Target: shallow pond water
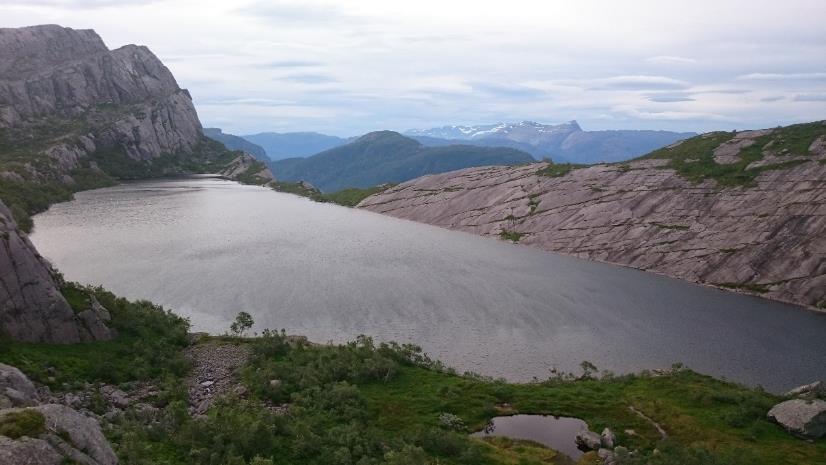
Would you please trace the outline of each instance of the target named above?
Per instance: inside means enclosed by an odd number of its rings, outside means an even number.
[[[558,451],[574,459],[578,459],[584,453],[576,446],[575,439],[577,433],[588,428],[586,423],[582,419],[567,417],[559,417],[540,415],[521,415],[503,416],[493,418],[483,431],[472,433],[476,437],[501,436],[515,439],[530,440],[536,442]]]

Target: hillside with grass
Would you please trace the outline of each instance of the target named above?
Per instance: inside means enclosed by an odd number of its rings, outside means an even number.
[[[278,161],[271,164],[279,180],[292,182],[306,181],[324,192],[332,192],[348,188],[366,188],[387,183],[397,183],[428,174],[439,173],[474,166],[529,164],[532,160],[529,154],[511,148],[493,147],[478,147],[466,145],[453,145],[441,147],[426,147],[414,140],[391,131],[380,131],[367,134],[348,144],[325,151],[307,158],[295,158]]]
[[[67,284],[63,290],[77,298],[94,298],[109,309],[118,337],[111,341],[65,346],[4,341],[0,348],[0,363],[16,366],[34,382],[49,389],[50,401],[70,402],[74,409],[100,419],[105,436],[123,464],[414,464],[570,464],[574,461],[536,443],[505,438],[474,438],[468,433],[480,430],[495,416],[521,414],[546,414],[582,418],[593,431],[614,430],[622,464],[741,465],[826,465],[826,441],[800,441],[766,418],[767,411],[784,397],[703,376],[678,365],[661,372],[619,376],[599,372],[585,361],[582,374],[559,374],[527,384],[514,384],[469,373],[459,374],[426,356],[416,345],[381,344],[364,337],[343,345],[319,345],[272,330],[251,339],[236,336],[188,337],[188,322],[149,302],[129,302],[101,289]],[[201,414],[193,414],[196,398],[217,384],[200,377],[203,362],[215,369],[219,353],[243,354]],[[46,426],[3,415],[0,409],[0,435],[44,437]],[[596,464],[596,451],[579,458],[579,464]]]
[[[429,176],[406,182],[365,199],[359,206],[376,212],[503,239],[556,252],[653,271],[689,281],[790,302],[818,309],[826,309],[826,273],[822,261],[826,238],[826,122],[820,121],[778,128],[736,132],[714,132],[687,139],[628,162],[593,166],[540,163],[525,166],[473,168]]]

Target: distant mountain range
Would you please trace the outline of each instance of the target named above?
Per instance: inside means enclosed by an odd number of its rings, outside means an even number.
[[[297,157],[306,157],[347,143],[349,139],[312,132],[297,132],[287,133],[265,132],[256,134],[240,136],[248,141],[258,145],[265,150],[267,156],[272,160],[278,160]]]
[[[512,165],[532,162],[533,158],[528,153],[507,147],[482,147],[471,145],[452,145],[436,147],[427,147],[412,139],[391,131],[380,131],[367,134],[345,145],[327,150],[307,158],[294,158],[271,162],[271,167],[280,181],[307,181],[326,193],[350,187],[364,188],[385,183],[398,183],[429,174],[440,173],[464,168],[494,165]]]
[[[517,123],[503,123],[475,126],[445,126],[438,128],[408,131],[404,134],[428,146],[439,146],[455,144],[466,144],[490,147],[494,146],[515,148],[529,153],[538,159],[549,157],[556,162],[566,162],[588,164],[603,162],[614,162],[628,160],[683,139],[697,135],[691,132],[680,133],[667,131],[629,130],[583,131],[576,121],[553,125],[544,124],[528,121]]]
[[[224,133],[220,128],[204,128],[203,131],[204,135],[219,142],[223,143],[225,147],[231,150],[242,150],[252,155],[260,161],[268,162],[269,159],[264,148],[241,137],[235,135]]]

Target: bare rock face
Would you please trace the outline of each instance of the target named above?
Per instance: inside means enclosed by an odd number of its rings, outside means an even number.
[[[53,161],[61,174],[80,167],[79,160],[96,151],[121,153],[135,160],[149,160],[165,154],[190,153],[203,137],[202,128],[188,92],[180,88],[171,73],[151,51],[144,46],[129,45],[110,51],[93,30],[75,30],[54,25],[44,25],[21,28],[0,28],[0,128],[10,129],[14,138],[35,134],[33,143],[47,146],[41,148]],[[54,128],[47,126],[46,131],[54,140],[41,141],[45,117],[57,121]]]
[[[767,297],[813,307],[826,307],[826,146],[823,135],[812,143],[806,157],[766,153],[764,158],[779,157],[788,162],[783,168],[761,171],[750,186],[724,187],[709,179],[695,184],[665,166],[667,159],[641,159],[620,165],[598,165],[574,170],[557,177],[537,175],[547,165],[542,163],[524,166],[473,168],[415,179],[366,198],[358,206],[376,212],[477,234],[497,237],[504,232],[516,232],[520,243],[574,256],[649,270],[694,282],[754,293]],[[713,155],[725,159],[721,167],[730,164],[740,148],[750,147],[752,140],[773,132],[753,132],[735,137]]]
[[[768,413],[768,418],[778,423],[791,433],[803,437],[816,439],[821,437],[826,436],[826,401],[814,399],[816,400],[793,399],[781,403],[774,406]]]
[[[243,152],[226,166],[219,174],[233,180],[243,179],[245,176],[258,183],[265,184],[276,180],[270,169],[265,165],[246,152]]]
[[[9,211],[4,204],[0,201],[0,333],[16,340],[34,342],[69,343],[84,341],[110,339],[115,335],[104,323],[99,315],[92,310],[90,315],[76,315],[58,289],[51,267],[46,260],[38,254],[26,235],[19,231]]]

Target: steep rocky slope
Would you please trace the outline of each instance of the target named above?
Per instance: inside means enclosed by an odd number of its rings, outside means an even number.
[[[26,236],[18,230],[9,210],[0,201],[0,335],[23,341],[63,343],[109,339],[115,335],[104,323],[108,318],[108,312],[99,305],[90,304],[88,308],[77,312],[69,304],[59,290],[54,271],[45,259],[41,257]]]
[[[52,202],[68,199],[74,191],[111,184],[115,180],[194,172],[217,172],[238,156],[205,136],[188,91],[180,88],[172,74],[154,54],[143,46],[129,45],[110,51],[94,31],[65,28],[53,25],[0,29],[0,197],[12,210],[24,229],[30,227],[26,215],[43,210]]]
[[[819,122],[771,130],[704,134],[628,163],[579,168],[569,165],[532,164],[527,166],[475,168],[418,178],[370,197],[361,202],[359,207],[399,217],[483,235],[498,236],[551,251],[657,272],[694,282],[741,290],[813,307],[826,307],[826,123]]]

